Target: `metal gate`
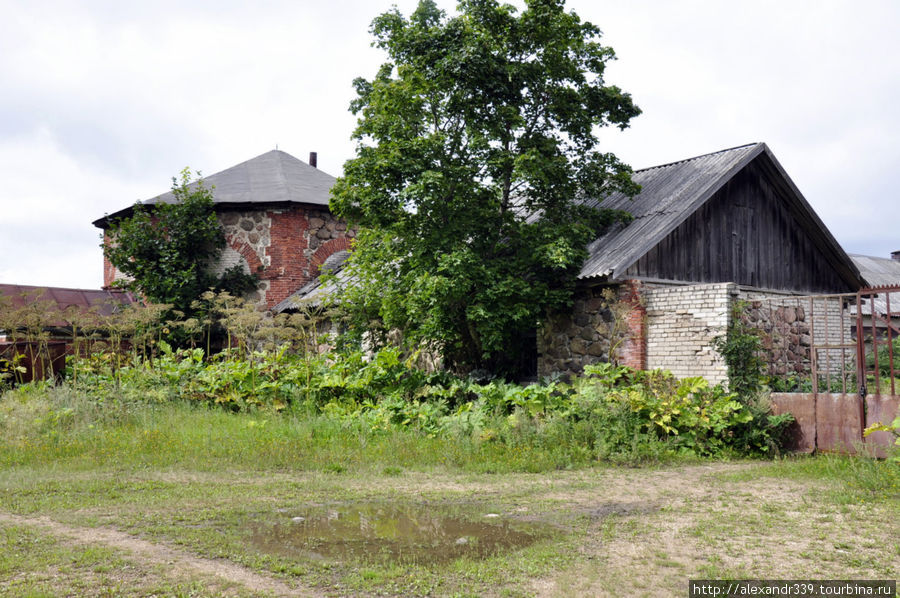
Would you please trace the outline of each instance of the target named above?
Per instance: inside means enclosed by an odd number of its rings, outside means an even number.
[[[751,301],[743,315],[744,320],[757,329],[762,340],[762,358],[767,367],[775,411],[793,412],[798,423],[798,450],[836,450],[854,453],[860,445],[868,445],[874,454],[883,454],[894,439],[889,433],[879,432],[864,438],[863,429],[876,422],[889,423],[898,413],[900,382],[897,378],[900,368],[900,286],[862,288],[859,293],[771,298]]]

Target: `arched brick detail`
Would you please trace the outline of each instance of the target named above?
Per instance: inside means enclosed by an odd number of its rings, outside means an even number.
[[[248,264],[251,274],[258,274],[262,279],[263,265],[256,251],[245,242],[232,238],[227,239],[228,246],[240,254]]]
[[[349,250],[352,245],[352,239],[347,237],[342,237],[327,241],[317,249],[310,259],[310,263],[309,274],[310,278],[318,276],[320,272],[320,268],[327,258],[338,251]]]

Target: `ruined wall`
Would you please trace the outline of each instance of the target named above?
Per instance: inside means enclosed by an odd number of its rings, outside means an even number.
[[[538,374],[544,376],[554,373],[579,374],[585,365],[609,360],[611,355],[618,363],[640,369],[668,368],[677,376],[701,376],[714,383],[726,380],[726,366],[712,346],[713,339],[726,333],[731,302],[737,291],[735,284],[667,285],[628,281],[615,287],[581,288],[576,295],[571,312],[554,316],[545,325],[538,337]],[[605,289],[614,289],[614,301],[603,295]]]
[[[598,287],[582,288],[576,291],[571,311],[554,315],[545,324],[537,335],[538,351],[538,376],[546,376],[556,373],[568,375],[579,375],[585,365],[608,360],[613,330],[613,314],[608,305],[610,300],[603,298],[604,289],[617,299],[620,294],[618,287]]]
[[[609,361],[611,354],[618,363],[640,369],[644,367],[645,347],[643,331],[644,315],[640,297],[640,283],[629,281],[621,285],[584,287],[576,291],[571,311],[555,315],[547,321],[538,334],[538,376],[546,376],[556,373],[578,376],[586,365]]]
[[[332,254],[338,251],[349,249],[356,232],[334,216],[325,208],[308,208],[301,206],[251,210],[218,210],[217,215],[222,225],[227,244],[220,261],[215,267],[217,274],[239,264],[246,273],[256,274],[260,280],[259,288],[252,298],[269,309],[318,275],[321,264]],[[104,257],[104,285],[108,286],[123,276]]]
[[[647,369],[667,369],[678,377],[700,376],[713,383],[727,381],[727,366],[713,346],[713,342],[717,337],[725,335],[729,321],[732,302],[738,291],[734,283],[717,283],[693,285],[656,285],[645,287],[643,294],[646,308]]]

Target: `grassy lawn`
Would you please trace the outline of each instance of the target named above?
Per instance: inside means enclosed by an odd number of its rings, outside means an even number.
[[[234,414],[177,405],[99,406],[93,411],[67,410],[33,397],[0,402],[0,594],[17,596],[422,595],[475,596],[685,596],[690,578],[895,579],[900,569],[900,473],[896,464],[831,456],[766,461],[673,461],[635,468],[574,461],[571,468],[546,450],[508,449],[493,443],[456,442],[407,431],[366,433],[319,419],[288,415]],[[339,537],[304,543],[294,532],[315,526]],[[351,534],[366,529],[363,548]],[[412,542],[398,548],[397,539],[413,534]],[[494,547],[490,542],[501,536],[512,541]]]

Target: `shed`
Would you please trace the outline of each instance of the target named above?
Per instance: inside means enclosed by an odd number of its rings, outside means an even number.
[[[12,360],[16,354],[21,355],[26,371],[23,381],[46,378],[58,374],[65,365],[65,356],[73,352],[71,328],[63,313],[72,308],[81,311],[93,310],[104,316],[112,314],[122,306],[135,303],[133,294],[119,290],[83,289],[6,284],[0,284],[0,359]],[[20,320],[31,318],[25,312],[29,307],[44,312],[41,332],[45,338],[39,344],[22,331],[26,324]]]
[[[617,225],[588,245],[589,255],[578,276],[579,286],[571,312],[552,316],[538,336],[538,372],[544,376],[555,372],[578,373],[586,365],[607,358],[613,343],[618,361],[637,368],[665,368],[680,376],[703,376],[715,382],[726,379],[725,363],[712,347],[714,338],[725,334],[735,300],[804,294],[856,292],[864,283],[858,270],[765,144],[753,143],[637,171],[633,177],[643,190],[632,199],[617,193],[593,205],[627,211],[635,217],[630,223]],[[615,323],[609,299],[609,290],[630,307],[622,322]]]

